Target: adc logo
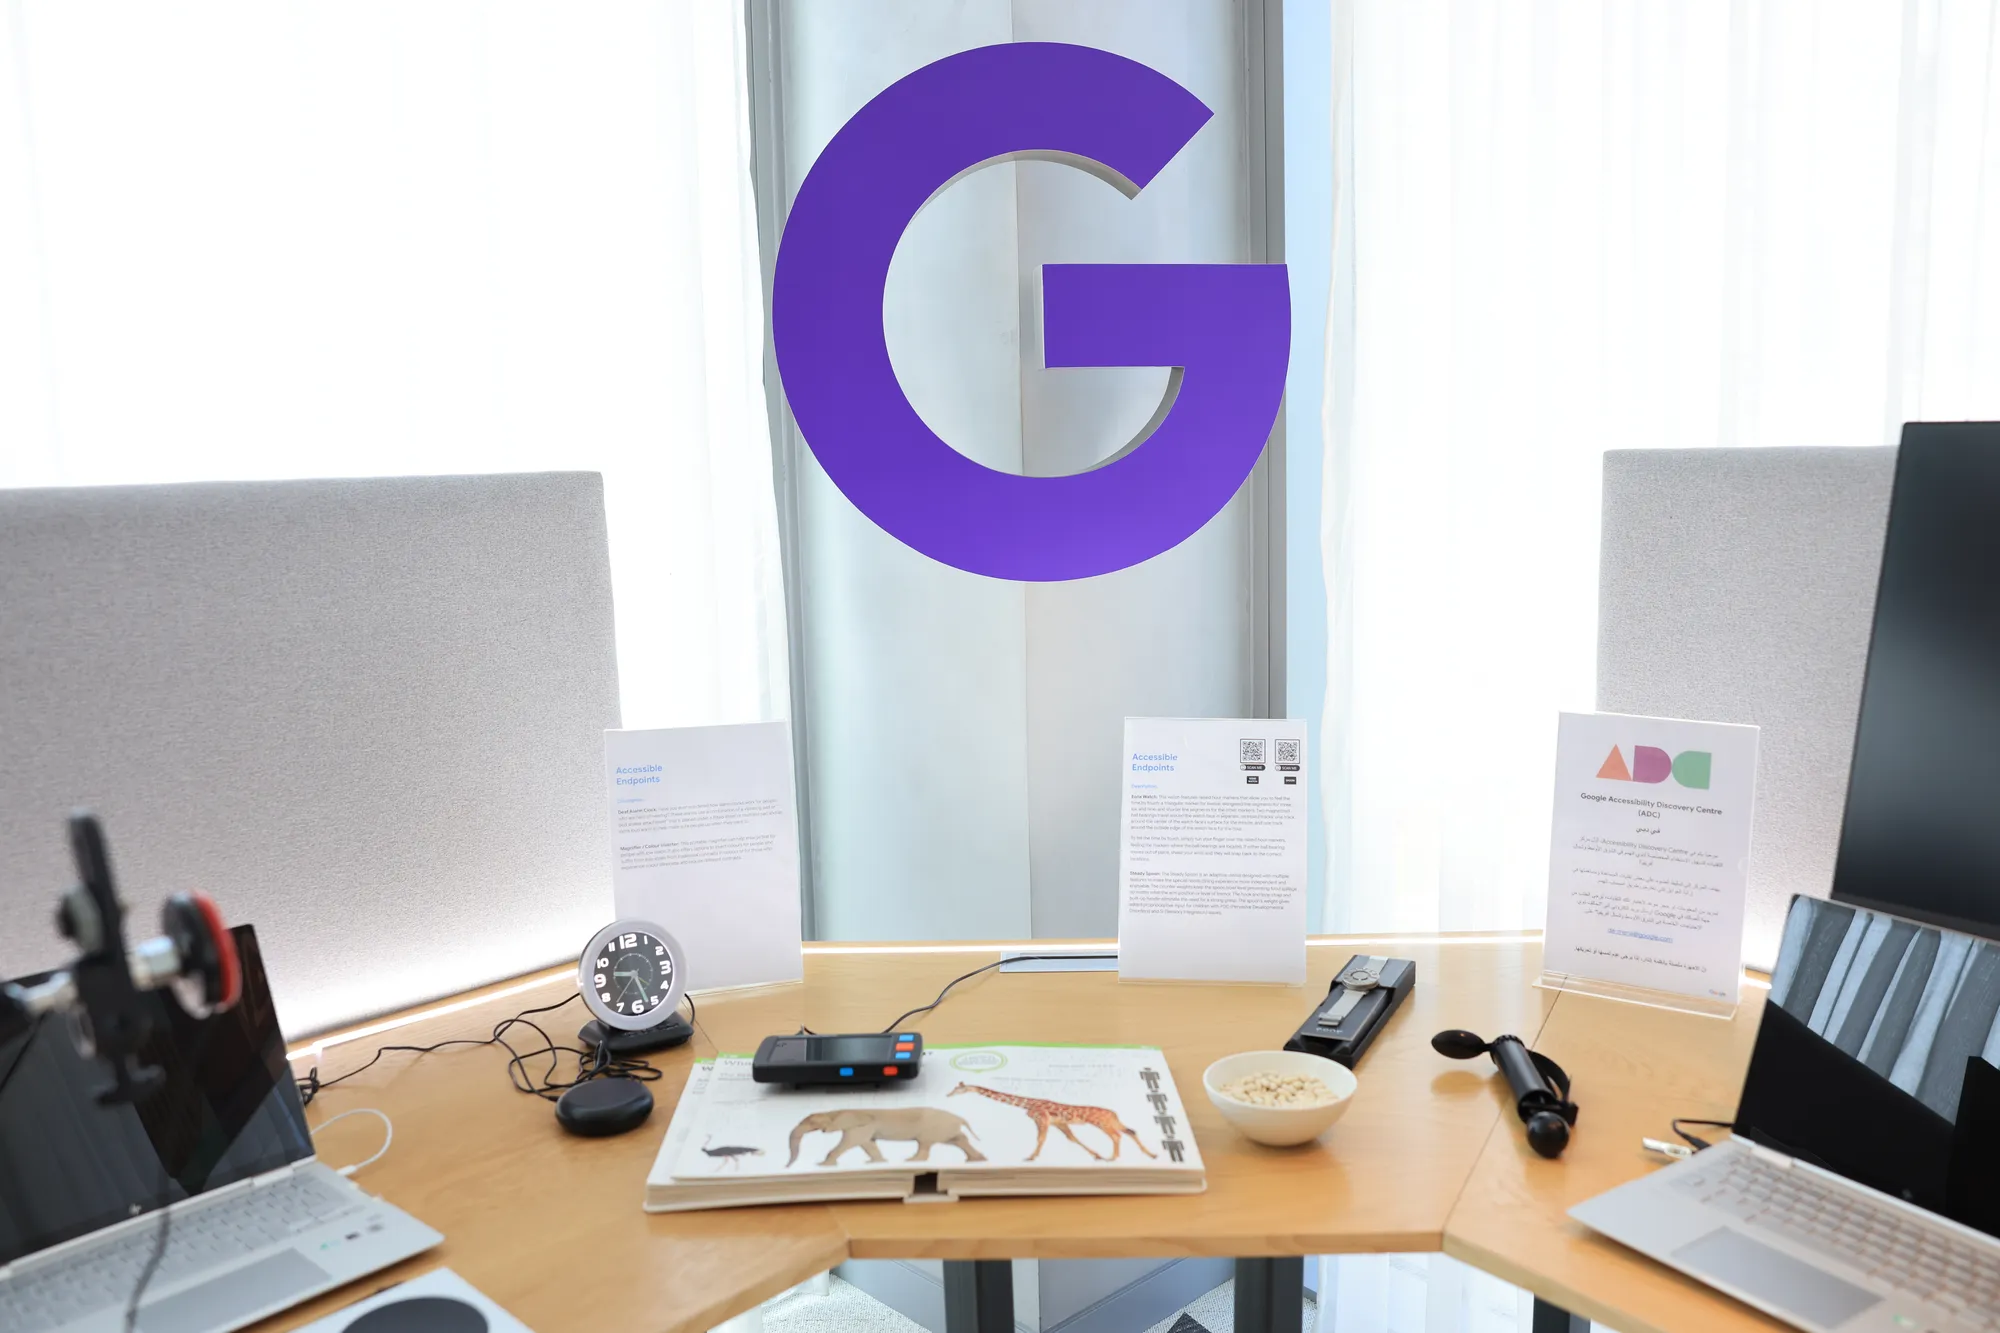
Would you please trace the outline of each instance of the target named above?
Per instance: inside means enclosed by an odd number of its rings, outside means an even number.
[[[1596,775],[1600,779],[1655,784],[1663,782],[1670,774],[1681,787],[1692,789],[1709,789],[1713,756],[1709,752],[1689,751],[1670,757],[1660,748],[1645,746],[1633,746],[1631,764],[1629,768],[1619,748],[1615,746]]]
[[[1046,157],[1088,170],[1135,197],[1213,115],[1209,108],[1165,75],[1110,52],[1065,44],[1021,43],[981,47],[930,64],[890,86],[853,116],[819,155],[798,192],[782,238],[773,281],[773,344],[787,395],[802,434],[831,479],[860,510],[907,545],[959,569],[1000,578],[1039,581],[1085,578],[1137,564],[1179,544],[1217,513],[1249,475],[1279,410],[1289,349],[1289,294],[1283,265],[1049,264],[1043,270],[1047,366],[1167,366],[1176,371],[1164,419],[1142,443],[1101,466],[1069,477],[1027,477],[989,469],[951,448],[923,423],[895,379],[885,341],[881,304],[891,258],[905,229],[931,196],[971,169],[1003,158]]]

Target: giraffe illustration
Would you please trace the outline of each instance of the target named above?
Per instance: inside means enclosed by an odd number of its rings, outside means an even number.
[[[1001,1103],[1019,1107],[1033,1120],[1037,1130],[1037,1144],[1026,1160],[1034,1161],[1042,1149],[1051,1125],[1060,1130],[1062,1134],[1097,1160],[1116,1160],[1124,1136],[1130,1136],[1136,1147],[1150,1158],[1156,1156],[1130,1127],[1125,1126],[1115,1112],[1106,1108],[1066,1104],[1045,1099],[1021,1096],[960,1082],[948,1096],[976,1093]],[[1094,1125],[1110,1139],[1111,1152],[1108,1158],[1083,1144],[1070,1127],[1073,1123]]]

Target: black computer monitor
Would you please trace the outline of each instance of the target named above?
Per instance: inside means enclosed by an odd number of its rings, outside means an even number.
[[[2000,423],[1911,423],[1904,428],[1886,534],[1873,630],[1832,892],[1835,899],[1990,937],[2000,936]]]

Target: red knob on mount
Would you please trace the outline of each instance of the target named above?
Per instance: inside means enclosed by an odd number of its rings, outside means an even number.
[[[239,1001],[242,991],[242,967],[234,938],[212,898],[197,891],[170,896],[162,908],[162,930],[172,940],[179,959],[179,978],[186,984],[178,989],[184,998],[199,1001],[186,1006],[197,1015],[227,1011]]]

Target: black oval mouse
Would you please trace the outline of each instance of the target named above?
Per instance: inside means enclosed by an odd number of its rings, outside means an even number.
[[[411,1298],[386,1304],[364,1314],[345,1327],[345,1333],[484,1333],[489,1324],[480,1311],[463,1301],[452,1298],[427,1296]]]
[[[645,1122],[654,1107],[653,1097],[645,1085],[637,1080],[621,1077],[607,1077],[588,1081],[566,1090],[556,1103],[556,1117],[564,1129],[579,1136],[602,1137],[629,1132]]]

